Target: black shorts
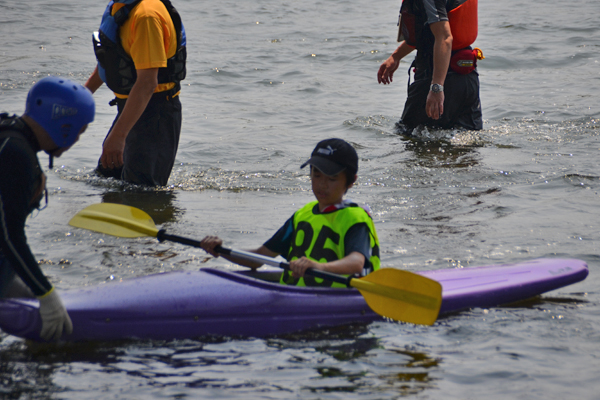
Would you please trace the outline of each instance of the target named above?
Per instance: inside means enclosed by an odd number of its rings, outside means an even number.
[[[182,120],[182,109],[179,97],[169,98],[164,94],[158,93],[153,95],[145,110],[127,136],[123,157],[125,162],[122,168],[109,169],[103,168],[99,161],[96,171],[102,176],[121,179],[127,182],[151,186],[166,186],[174,164],[179,142]],[[116,99],[118,113],[114,121],[113,126],[119,118],[126,103],[126,99]]]

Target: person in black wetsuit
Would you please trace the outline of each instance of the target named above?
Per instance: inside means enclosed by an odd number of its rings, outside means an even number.
[[[476,69],[477,60],[484,58],[480,49],[470,47],[477,37],[477,0],[403,0],[401,8],[399,28],[399,38],[400,44],[390,57],[381,64],[377,75],[379,83],[390,84],[402,58],[417,48],[417,54],[411,68],[414,67],[414,82],[409,85],[407,98],[402,116],[397,126],[400,134],[410,134],[415,127],[421,125],[445,129],[460,127],[471,130],[479,130],[483,128],[479,89],[479,76]]]
[[[41,337],[46,340],[59,340],[63,333],[70,334],[72,330],[71,320],[56,290],[44,275],[27,242],[25,231],[26,218],[34,210],[39,208],[45,189],[46,179],[37,157],[37,152],[44,151],[52,157],[58,157],[72,146],[94,118],[95,106],[91,92],[82,85],[65,78],[49,76],[38,81],[30,90],[27,97],[25,113],[20,117],[4,113],[0,115],[0,298],[19,297],[37,297],[40,302],[40,313],[42,321]]]

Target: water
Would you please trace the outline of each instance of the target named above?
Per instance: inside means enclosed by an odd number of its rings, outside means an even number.
[[[189,46],[188,74],[182,93],[184,119],[181,146],[168,188],[147,191],[92,176],[103,139],[116,111],[106,104],[112,99],[106,88],[96,94],[98,116],[77,145],[60,159],[48,174],[49,208],[29,220],[27,236],[47,275],[59,290],[102,284],[163,271],[197,269],[204,266],[236,269],[225,261],[209,259],[202,251],[146,238],[124,240],[68,227],[67,220],[84,206],[103,201],[122,202],[144,209],[169,232],[196,238],[218,233],[231,248],[254,248],[264,241],[298,208],[312,198],[306,172],[298,169],[319,139],[339,136],[355,144],[360,156],[359,181],[348,197],[371,206],[380,238],[383,266],[415,270],[449,268],[519,261],[540,257],[570,257],[587,261],[591,273],[586,280],[512,307],[477,309],[444,317],[431,328],[383,322],[270,339],[201,338],[174,342],[155,341],[53,345],[34,344],[0,333],[0,399],[188,398],[425,399],[598,399],[600,324],[598,203],[600,186],[598,163],[600,112],[596,94],[600,88],[600,31],[596,19],[600,6],[595,0],[530,2],[481,0],[478,45],[487,58],[479,63],[485,129],[480,132],[419,132],[414,140],[395,135],[393,127],[402,112],[409,59],[402,63],[391,86],[376,85],[376,70],[393,49],[398,1],[370,2],[366,0],[204,2],[176,0],[187,30]],[[46,74],[60,74],[84,82],[95,64],[90,40],[105,6],[100,2],[69,3],[64,1],[33,1],[1,4],[0,109],[21,114],[30,84]]]

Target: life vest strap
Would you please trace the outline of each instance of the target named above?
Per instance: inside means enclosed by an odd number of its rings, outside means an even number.
[[[119,27],[120,27],[126,22],[129,17],[130,12],[142,1],[138,0],[124,5],[124,6],[118,9],[113,15],[114,20]],[[117,3],[121,3],[119,2],[114,2]]]

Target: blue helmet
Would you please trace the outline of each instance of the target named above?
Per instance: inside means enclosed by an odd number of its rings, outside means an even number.
[[[91,92],[80,84],[68,79],[54,76],[49,76],[40,80],[32,86],[27,97],[25,114],[31,118],[41,126],[51,138],[57,147],[69,147],[76,141],[82,128],[94,120],[95,108],[95,103]]]

